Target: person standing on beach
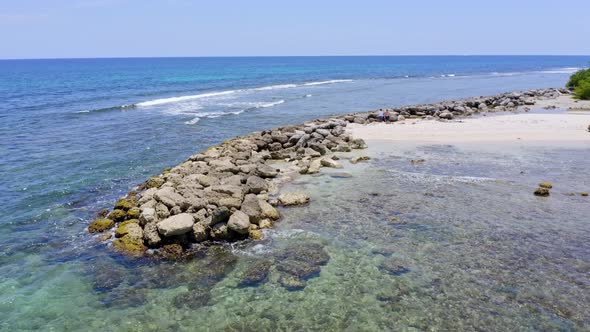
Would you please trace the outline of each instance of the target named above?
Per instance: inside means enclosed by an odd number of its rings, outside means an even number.
[[[379,109],[378,116],[379,122],[383,122],[384,118],[384,114],[383,109]]]
[[[384,113],[384,119],[386,123],[390,122],[391,113],[390,113],[389,109],[386,109]]]

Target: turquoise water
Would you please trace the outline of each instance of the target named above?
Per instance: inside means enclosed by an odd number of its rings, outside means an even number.
[[[0,213],[0,330],[156,330],[161,328],[192,330],[419,330],[436,329],[475,330],[493,326],[497,330],[588,330],[589,249],[584,240],[588,238],[588,199],[563,194],[572,191],[589,191],[587,149],[541,149],[472,153],[468,147],[408,147],[387,152],[377,147],[368,152],[377,157],[365,165],[346,166],[353,178],[303,177],[292,185],[312,193],[313,203],[307,207],[282,211],[285,218],[261,243],[247,243],[233,247],[196,250],[196,260],[168,263],[129,259],[112,253],[84,230],[96,211],[111,207],[115,199],[149,176],[185,159],[188,155],[235,135],[333,114],[521,89],[562,86],[573,68],[587,65],[584,57],[363,57],[351,58],[145,59],[0,61],[0,136],[2,203]],[[246,288],[240,283],[250,266],[272,267],[261,283]],[[531,195],[531,188],[540,180],[555,181],[558,194],[542,200]],[[324,257],[328,253],[329,262],[301,262],[299,249]],[[305,274],[304,283],[285,288],[288,272]],[[422,155],[428,161],[417,170],[406,161]],[[395,216],[402,224],[389,222]]]

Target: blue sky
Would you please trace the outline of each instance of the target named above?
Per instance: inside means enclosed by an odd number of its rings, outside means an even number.
[[[490,54],[557,54],[590,55],[590,0],[549,1],[545,0],[499,0],[493,1],[461,0],[418,0],[412,1],[384,0],[342,1],[219,0],[203,1],[169,0],[1,0],[0,5],[0,58],[111,57],[156,56],[327,55]]]

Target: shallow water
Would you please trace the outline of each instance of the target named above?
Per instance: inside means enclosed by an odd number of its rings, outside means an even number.
[[[590,167],[589,148],[574,147],[554,148],[514,146],[432,145],[406,145],[371,142],[368,150],[354,153],[371,155],[371,161],[352,165],[343,159],[344,170],[322,169],[321,175],[297,177],[285,190],[301,190],[311,194],[312,202],[305,207],[283,209],[284,216],[275,229],[265,231],[265,240],[196,252],[196,259],[185,262],[156,263],[145,260],[131,260],[107,253],[65,262],[61,254],[47,256],[18,253],[2,257],[5,268],[0,288],[2,294],[1,311],[16,319],[4,320],[1,325],[4,330],[156,330],[295,331],[299,330],[344,331],[398,330],[403,331],[443,330],[464,331],[483,330],[506,331],[581,331],[590,329],[590,248],[588,244],[590,203],[589,198],[567,193],[589,190],[590,182],[584,171]],[[307,247],[329,253],[329,261],[304,281],[304,289],[287,289],[278,280],[285,274],[280,266],[286,261],[296,259],[300,249]],[[244,272],[262,262],[271,262],[270,274],[259,283],[243,285]],[[542,179],[555,183],[549,198],[539,198],[531,194]],[[24,270],[7,263],[24,259],[19,263],[36,268]],[[424,159],[424,163],[412,164],[411,159]]]
[[[292,187],[312,193],[312,205],[282,211],[285,218],[262,241],[206,251],[195,249],[195,261],[162,263],[118,257],[85,230],[99,209],[110,208],[117,198],[142,181],[194,153],[233,136],[335,114],[414,103],[421,103],[523,89],[562,86],[573,68],[588,64],[586,57],[502,57],[366,58],[179,59],[75,60],[0,62],[0,119],[0,188],[0,311],[0,330],[238,330],[411,330],[485,327],[559,330],[588,330],[588,260],[587,231],[588,199],[563,194],[572,191],[589,191],[587,150],[545,148],[514,150],[476,148],[476,155],[467,147],[398,146],[386,153],[373,143],[369,151],[375,158],[368,163],[345,166],[353,177],[299,177]],[[537,199],[530,194],[539,180],[551,180],[557,185],[549,199]],[[235,93],[128,108],[118,106],[235,90]],[[425,158],[424,163],[412,167],[408,159]],[[274,266],[268,275],[247,270],[263,271],[270,265]],[[343,80],[314,86],[305,83]],[[250,283],[244,283],[244,272],[250,272]],[[331,260],[323,262],[326,251]]]

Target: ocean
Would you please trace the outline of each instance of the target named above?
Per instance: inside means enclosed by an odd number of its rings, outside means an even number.
[[[199,262],[161,263],[130,259],[115,254],[85,231],[97,211],[112,207],[113,202],[150,176],[185,160],[188,156],[231,137],[336,114],[536,88],[563,86],[572,72],[588,66],[589,56],[379,56],[371,57],[289,57],[0,60],[0,223],[0,330],[254,330],[423,330],[430,326],[449,329],[454,321],[465,322],[457,330],[486,329],[486,323],[498,330],[521,329],[572,330],[588,328],[588,296],[588,284],[589,250],[583,239],[589,233],[588,226],[574,222],[588,215],[587,202],[567,201],[544,210],[533,201],[520,201],[509,209],[499,198],[483,204],[488,195],[507,195],[510,188],[523,194],[527,191],[514,182],[533,182],[544,172],[563,174],[579,170],[562,181],[573,187],[584,185],[588,151],[493,151],[448,175],[450,160],[467,162],[474,155],[449,148],[415,147],[389,155],[381,156],[367,169],[360,167],[352,180],[319,180],[323,187],[309,183],[295,184],[321,196],[320,204],[284,211],[285,221],[267,235],[270,242],[247,248],[230,247],[230,254],[238,258],[214,286],[208,285],[210,301],[198,306],[178,306],[178,296],[199,287],[190,278],[203,269]],[[288,291],[271,283],[243,289],[234,284],[255,255],[272,255],[272,249],[302,241],[322,242],[330,254],[331,260],[303,291]],[[438,163],[413,177],[405,176],[401,158],[426,149]],[[378,267],[393,252],[399,252],[412,268],[401,276],[380,273]],[[383,236],[383,209],[419,222],[396,228],[394,239]],[[371,192],[387,193],[397,203],[374,212],[354,194],[369,196]],[[510,164],[493,162],[503,158],[535,170],[524,179],[511,179]],[[556,246],[573,230],[580,232],[572,236],[567,266],[554,258],[563,250]],[[434,203],[414,207],[415,197],[437,189],[443,191]],[[543,223],[538,233],[529,231],[532,223],[521,210],[561,225]],[[529,272],[513,276],[505,271],[515,262],[532,266]],[[532,285],[558,284],[546,293],[520,285],[536,278]],[[480,199],[478,208],[462,210],[466,195]],[[507,184],[499,180],[463,181],[471,177],[510,179]],[[495,251],[490,239],[503,238],[503,249]],[[343,197],[331,197],[331,193],[357,188]],[[559,167],[549,165],[551,158],[562,158]],[[359,211],[347,211],[348,204],[358,204]],[[507,249],[519,244],[521,256]],[[371,225],[359,230],[355,219]],[[434,255],[448,248],[454,255]],[[535,237],[541,248],[526,241]],[[509,226],[525,219],[517,228]],[[376,173],[383,181],[373,181]]]

